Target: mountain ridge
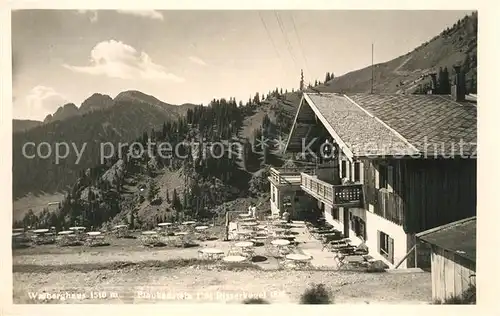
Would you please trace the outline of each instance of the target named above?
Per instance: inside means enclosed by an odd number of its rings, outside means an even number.
[[[185,103],[178,105],[170,104],[162,101],[151,95],[135,90],[127,90],[119,93],[113,100],[108,94],[94,93],[82,102],[79,108],[73,103],[67,103],[61,106],[53,113],[47,114],[43,121],[20,119],[13,119],[13,132],[21,132],[38,126],[52,123],[58,121],[62,121],[75,116],[81,116],[90,112],[110,109],[122,101],[129,102],[135,102],[137,105],[142,104],[148,104],[153,105],[167,112],[169,116],[184,116],[188,109],[192,109],[198,106],[197,104]]]

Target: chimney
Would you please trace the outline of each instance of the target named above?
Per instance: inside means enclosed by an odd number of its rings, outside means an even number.
[[[431,80],[431,94],[436,94],[437,92],[437,75],[436,73],[432,73],[430,74]]]
[[[451,94],[454,101],[460,102],[465,101],[466,90],[465,87],[465,78],[464,74],[461,70],[461,66],[454,66],[455,74],[454,82],[451,88]]]

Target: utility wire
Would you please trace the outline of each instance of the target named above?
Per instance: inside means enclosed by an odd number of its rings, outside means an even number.
[[[279,26],[282,34],[283,34],[287,48],[291,56],[292,60],[297,68],[300,68],[294,56],[293,52],[293,48],[289,41],[287,36],[285,30],[284,26],[277,12],[275,10],[274,13]]]
[[[297,30],[295,20],[292,13],[290,16],[291,16],[292,25],[299,44],[299,48],[300,50],[305,63],[305,67],[309,75],[311,75],[310,69],[309,69],[307,60],[299,34]]]
[[[262,24],[273,47],[278,59],[280,60],[282,67],[285,72],[287,68],[284,66],[283,61],[280,55],[276,45],[270,32],[260,11],[258,11],[259,16]]]

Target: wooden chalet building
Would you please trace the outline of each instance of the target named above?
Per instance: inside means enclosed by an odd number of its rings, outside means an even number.
[[[373,256],[386,262],[392,268],[402,261],[400,267],[422,267],[425,258],[430,262],[428,252],[411,252],[416,242],[415,234],[425,230],[476,215],[476,167],[477,109],[476,104],[465,98],[465,90],[459,86],[464,82],[457,77],[451,95],[408,95],[309,93],[304,93],[296,114],[285,152],[296,155],[297,159],[307,161],[312,168],[296,170],[272,168],[270,177],[272,213],[279,213],[283,208],[284,201],[288,196],[292,202],[292,217],[301,218],[301,213],[310,211],[313,203],[322,210],[327,221],[340,229],[355,242],[358,237],[363,237]],[[329,148],[324,142],[333,144],[334,158],[324,159],[311,153],[320,153]]]

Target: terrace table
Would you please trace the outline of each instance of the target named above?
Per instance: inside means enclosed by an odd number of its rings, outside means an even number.
[[[196,224],[196,222],[194,221],[185,221],[181,223],[180,229],[183,231],[192,232],[194,231],[194,227]]]
[[[290,243],[291,242],[285,239],[276,239],[272,241],[271,244],[277,246],[288,246]]]
[[[253,238],[249,240],[253,242],[255,243],[253,244],[264,244],[269,238],[269,236],[262,235],[258,236],[260,235],[256,236],[252,237]]]
[[[245,241],[241,242],[238,242],[233,246],[244,249],[247,248],[253,247],[253,242],[249,241]]]
[[[209,260],[217,260],[221,258],[224,254],[224,251],[214,248],[205,248],[200,250],[199,249],[199,253],[200,257],[205,258]]]
[[[122,224],[121,225],[117,225],[113,227],[113,233],[115,233],[117,238],[122,238],[127,236],[131,236],[131,232],[128,229],[128,225]]]
[[[49,229],[37,229],[32,231],[34,232],[32,233],[39,234],[44,234],[49,232]]]
[[[295,267],[299,267],[303,268],[309,266],[312,259],[312,257],[307,255],[295,253],[292,254],[289,254],[285,256],[285,259],[291,262],[292,262]]]
[[[368,260],[365,256],[361,255],[337,255],[333,258],[337,261],[337,268],[340,269],[347,264],[362,264],[368,261]]]
[[[227,263],[241,263],[247,260],[247,258],[242,256],[226,256],[228,257],[224,257],[222,260]]]
[[[87,243],[89,246],[93,246],[96,242],[97,240],[101,240],[101,242],[104,238],[104,236],[102,236],[102,233],[98,231],[95,231],[91,232],[87,232],[88,240],[87,238]]]
[[[57,235],[56,240],[59,246],[63,246],[76,245],[80,244],[80,242],[77,238],[78,236],[73,232],[75,231],[68,230],[66,231],[61,231],[57,233]]]
[[[149,245],[154,244],[159,241],[158,240],[159,236],[158,232],[154,231],[144,231],[140,234],[143,236],[142,240],[145,245]]]
[[[32,240],[36,245],[52,243],[53,240],[54,239],[47,235],[47,234],[49,231],[49,229],[38,229],[31,231],[35,234],[32,238]]]
[[[272,241],[271,240],[271,245],[275,246],[276,247],[278,252],[278,256],[281,256],[286,254],[288,250],[288,246],[290,245],[290,241],[285,239],[276,239]]]
[[[86,229],[85,227],[77,226],[75,227],[70,227],[69,230],[76,231],[85,231]]]
[[[197,226],[194,228],[195,230],[199,235],[199,239],[202,240],[202,239],[205,240],[207,239],[207,231],[209,227],[209,226],[204,225],[202,226]]]
[[[244,217],[246,218],[242,218],[238,221],[245,222],[256,222],[256,219],[254,218],[248,217]]]
[[[258,223],[256,222],[244,222],[240,224],[240,226],[245,227],[253,227],[258,225]]]
[[[178,241],[180,241],[184,246],[192,241],[191,238],[190,232],[182,231],[180,232],[174,232],[174,237],[178,237],[179,238]]]

